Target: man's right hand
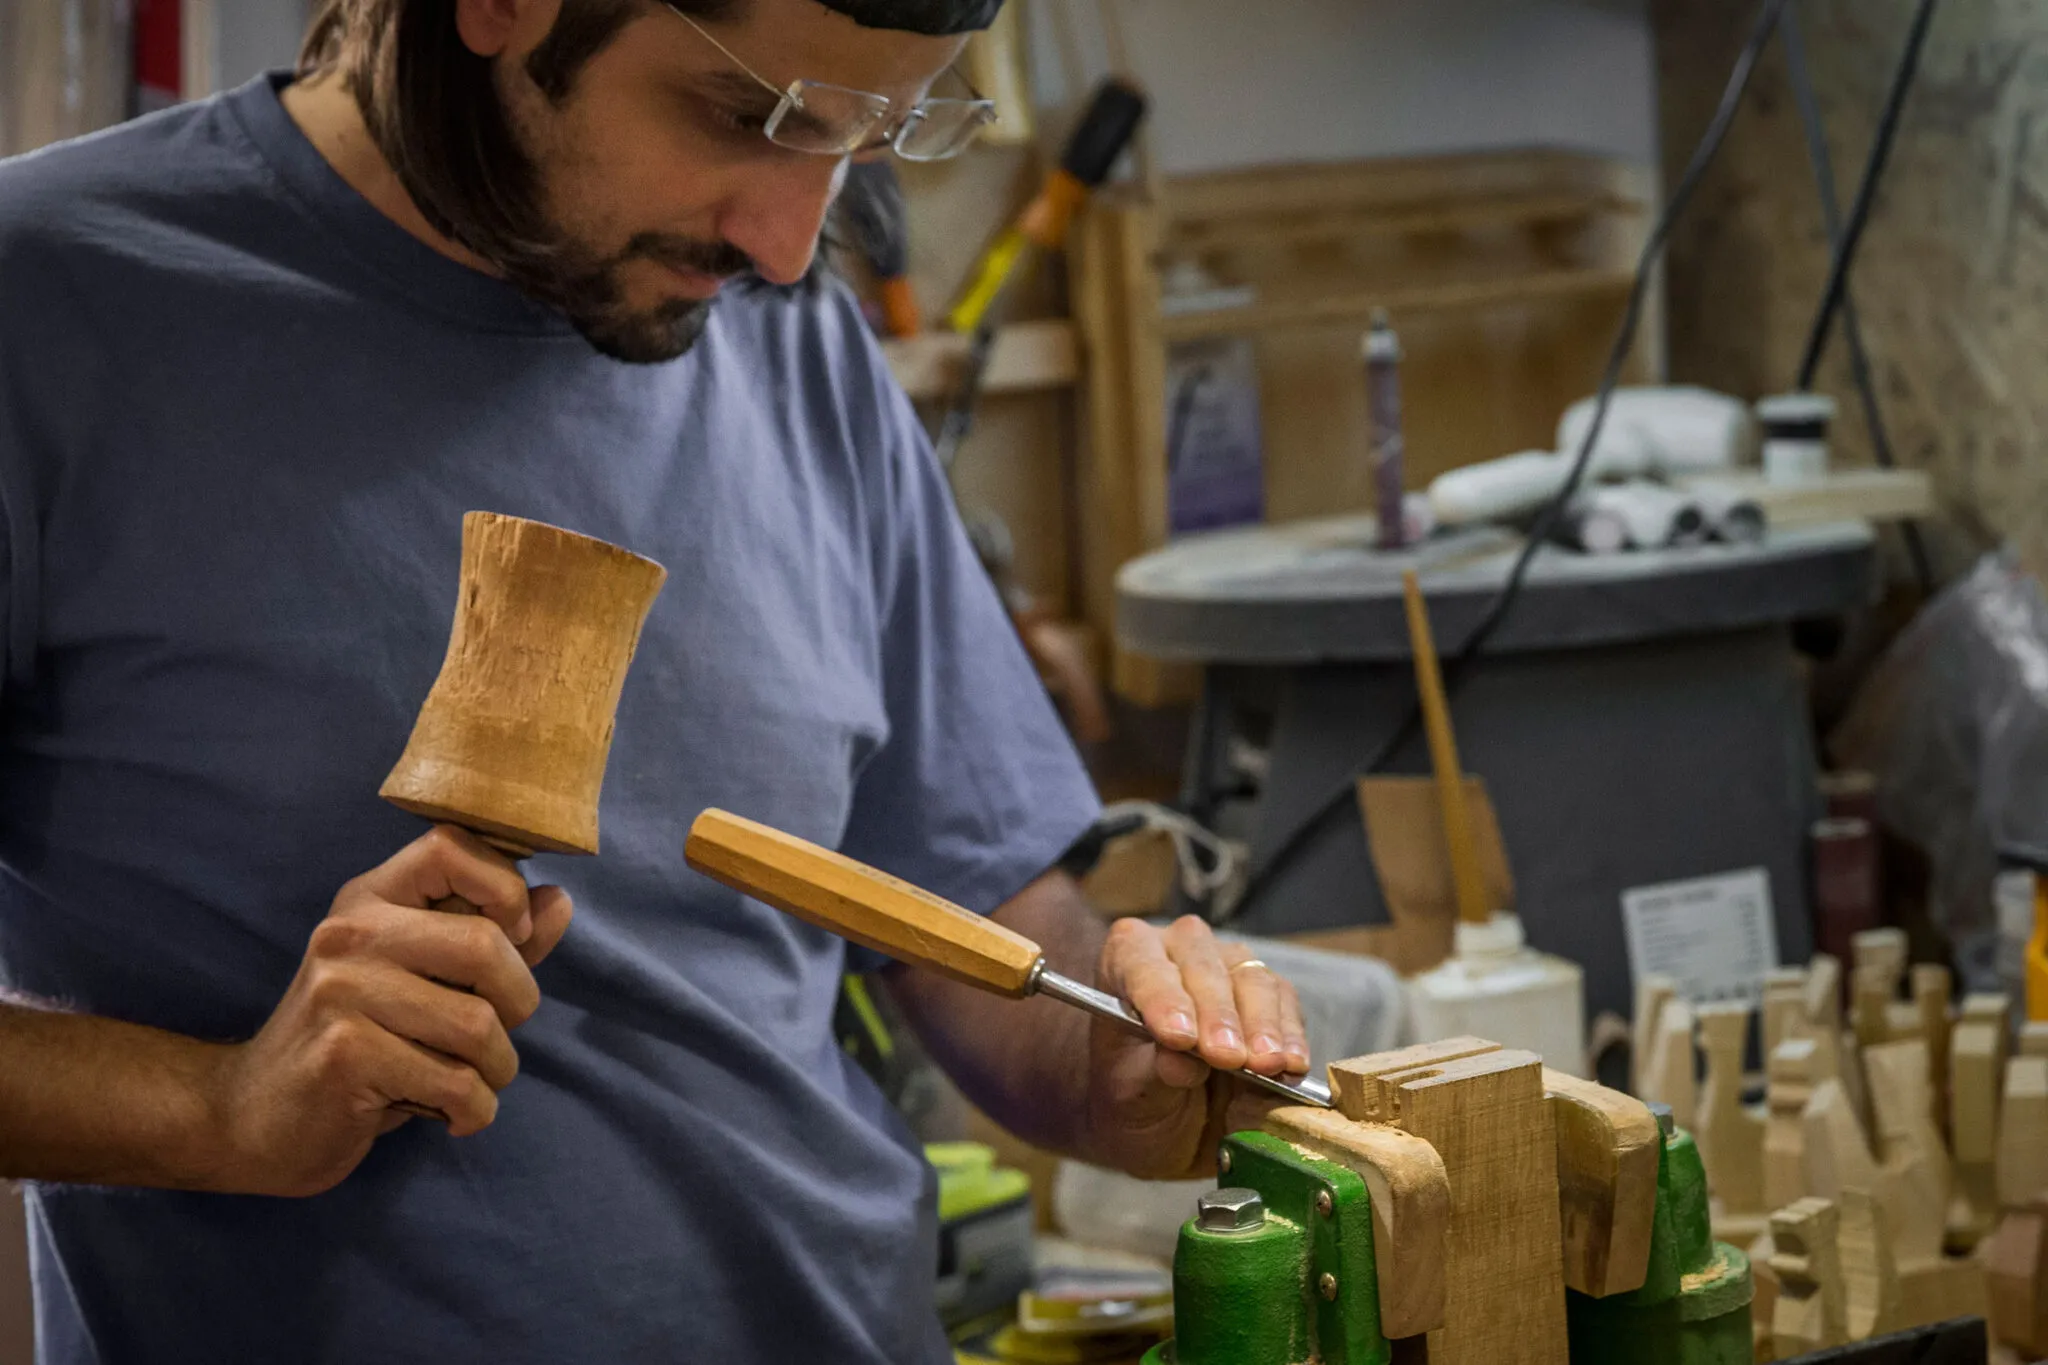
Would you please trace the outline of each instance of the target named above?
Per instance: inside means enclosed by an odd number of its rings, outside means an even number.
[[[304,1196],[329,1190],[355,1168],[377,1138],[408,1120],[393,1104],[407,1103],[447,1114],[451,1136],[471,1136],[494,1121],[500,1091],[515,1077],[519,1062],[508,1035],[533,1014],[541,999],[531,971],[558,943],[572,915],[569,896],[559,887],[528,888],[512,862],[465,832],[441,825],[342,889],[318,927],[286,996],[254,1040],[219,1051],[212,1096],[223,1167],[209,1184],[250,1193]],[[451,895],[477,906],[478,915],[440,913],[426,907]]]

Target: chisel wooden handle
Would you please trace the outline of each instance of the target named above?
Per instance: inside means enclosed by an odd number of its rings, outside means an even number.
[[[992,921],[904,881],[802,839],[721,810],[711,809],[696,818],[684,850],[689,867],[824,930],[889,956],[1005,996],[1021,998],[1032,992],[1044,956],[1036,944]]]

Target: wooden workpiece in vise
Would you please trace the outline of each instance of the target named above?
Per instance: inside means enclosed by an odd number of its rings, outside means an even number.
[[[1263,1133],[1237,1135],[1225,1142],[1221,1183],[1264,1182],[1282,1202],[1296,1197],[1275,1160],[1324,1161],[1360,1177],[1371,1199],[1370,1254],[1383,1349],[1352,1356],[1307,1325],[1303,1336],[1271,1355],[1224,1356],[1213,1320],[1231,1311],[1180,1283],[1180,1337],[1150,1358],[1164,1365],[1266,1365],[1307,1358],[1349,1365],[1392,1358],[1394,1342],[1425,1335],[1431,1365],[1620,1365],[1657,1360],[1747,1361],[1750,1279],[1744,1255],[1710,1238],[1703,1170],[1691,1138],[1635,1098],[1543,1067],[1539,1058],[1478,1038],[1457,1038],[1341,1062],[1329,1068],[1335,1111],[1288,1106],[1268,1115]],[[1322,1281],[1317,1268],[1336,1252],[1317,1239],[1310,1255],[1311,1295],[1350,1289]],[[1355,1268],[1365,1260],[1354,1247],[1344,1262]]]

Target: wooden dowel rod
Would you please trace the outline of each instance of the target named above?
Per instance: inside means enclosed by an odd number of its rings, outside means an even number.
[[[1473,836],[1464,780],[1426,606],[1415,571],[1404,572],[1404,591],[1416,678],[1439,797],[1455,895],[1461,920],[1472,924],[1490,921],[1493,908],[1488,903],[1477,850]]]

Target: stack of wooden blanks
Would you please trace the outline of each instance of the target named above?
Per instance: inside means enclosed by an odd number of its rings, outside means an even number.
[[[1640,995],[1637,1085],[1644,1098],[1689,1104],[1712,1194],[1716,1237],[1749,1245],[1758,1283],[1756,1315],[1760,1360],[1963,1316],[1991,1314],[1994,1333],[2016,1350],[2048,1353],[2048,1263],[2048,1028],[2028,1032],[2014,1056],[2004,996],[1970,996],[1955,1007],[1947,968],[1908,962],[1903,934],[1886,929],[1856,936],[1847,973],[1832,957],[1773,973],[1762,991],[1760,1024],[1767,1080],[1763,1106],[1744,1106],[1742,1063],[1752,1012],[1747,1004],[1706,1003],[1689,1009],[1653,980]],[[1705,1067],[1695,1089],[1693,1056],[1675,1040],[1673,1021],[1689,1025]],[[1796,1251],[1775,1244],[1780,1231],[1801,1239]]]
[[[1997,1210],[1997,1224],[1978,1249],[1987,1274],[1991,1333],[1995,1342],[2027,1361],[2048,1358],[2048,1026],[2029,1024],[2019,1034],[2017,1054],[2004,1059],[1994,1132],[1987,1143],[1979,1136],[1972,1150],[1991,1149],[1991,1187]],[[1992,997],[2002,1008],[2004,997]]]

